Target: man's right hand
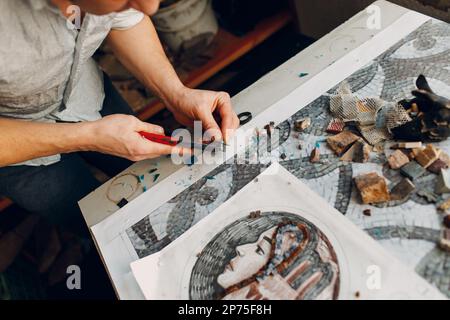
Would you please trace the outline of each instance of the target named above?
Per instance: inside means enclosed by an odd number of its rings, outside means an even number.
[[[125,158],[134,161],[139,161],[147,159],[154,158],[164,155],[175,153],[182,155],[190,154],[190,150],[179,146],[174,147],[153,142],[142,137],[139,133],[142,131],[164,135],[164,130],[162,127],[141,121],[136,117],[128,115],[112,115],[90,123],[85,123],[87,130],[85,136],[87,140],[85,144],[88,151],[95,151]]]
[[[57,154],[81,151],[95,151],[125,158],[134,161],[138,161],[173,153],[177,153],[181,155],[191,155],[191,150],[179,147],[173,147],[152,142],[142,137],[139,132],[143,131],[163,134],[164,130],[158,126],[143,122],[135,117],[127,115],[111,115],[97,121],[74,123],[50,123],[9,119],[0,117],[0,129],[2,133],[0,137],[0,167],[18,163],[33,159]]]

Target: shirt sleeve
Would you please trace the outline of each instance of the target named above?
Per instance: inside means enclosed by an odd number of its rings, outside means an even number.
[[[129,9],[124,11],[116,13],[114,16],[112,25],[112,29],[117,30],[125,30],[130,28],[138,24],[144,18],[144,14],[141,12],[134,9]]]

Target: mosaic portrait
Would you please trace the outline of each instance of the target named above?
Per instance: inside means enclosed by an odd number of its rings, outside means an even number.
[[[259,300],[273,300],[288,299],[292,300],[309,299],[337,299],[339,292],[339,284],[340,276],[338,259],[332,245],[325,235],[313,224],[297,215],[284,212],[267,212],[243,218],[228,225],[209,242],[199,255],[191,273],[189,292],[191,299],[215,299],[238,300],[244,299]]]

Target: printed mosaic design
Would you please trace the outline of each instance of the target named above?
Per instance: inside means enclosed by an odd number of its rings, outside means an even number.
[[[264,212],[255,217],[246,217],[238,220],[227,226],[208,243],[199,255],[192,271],[189,288],[191,299],[196,300],[223,299],[279,299],[337,299],[340,285],[339,281],[340,275],[337,256],[329,240],[315,225],[297,215],[285,212]]]

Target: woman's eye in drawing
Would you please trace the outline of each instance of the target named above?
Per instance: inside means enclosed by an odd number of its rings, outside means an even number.
[[[256,250],[255,252],[260,255],[264,255],[265,253],[263,249],[258,245]]]
[[[442,53],[448,50],[448,48],[445,44],[450,41],[450,37],[431,37],[427,38],[418,38],[410,41],[406,43],[399,48],[395,52],[391,57],[395,59],[409,59],[426,57]]]
[[[240,249],[236,249],[236,252],[237,256],[242,257],[243,255],[244,254],[240,251],[238,250]]]

